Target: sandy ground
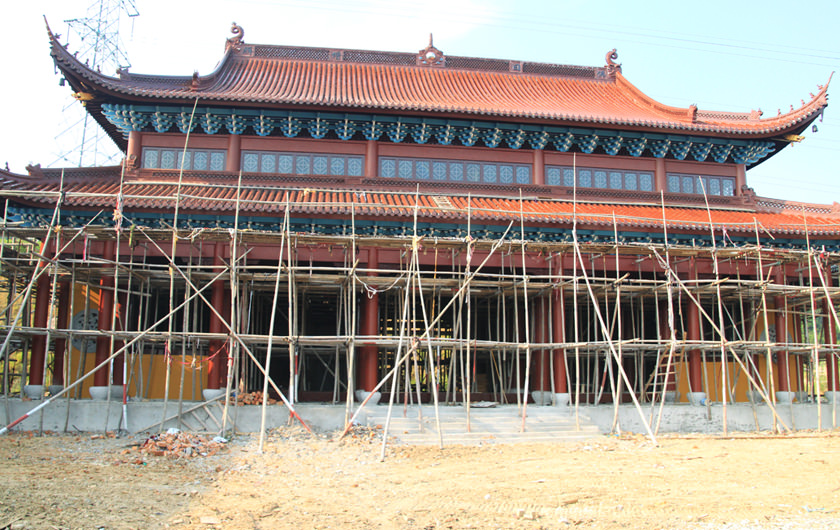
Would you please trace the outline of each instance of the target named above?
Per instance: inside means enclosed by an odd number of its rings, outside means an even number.
[[[311,436],[294,427],[271,432],[260,455],[256,437],[239,436],[217,455],[191,458],[158,457],[131,448],[143,439],[83,435],[38,437],[18,432],[0,438],[0,529],[70,529],[175,528],[179,529],[370,528],[564,528],[819,529],[840,528],[840,434],[798,434],[795,438],[755,435],[749,438],[664,437],[656,447],[639,436],[605,437],[577,443],[431,447],[388,444],[385,462],[379,461],[380,433],[362,430],[339,442],[327,435]]]

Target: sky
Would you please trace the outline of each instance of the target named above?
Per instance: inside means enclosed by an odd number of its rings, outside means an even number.
[[[123,16],[120,35],[132,73],[176,75],[210,74],[222,57],[232,21],[244,28],[244,40],[251,43],[412,52],[425,48],[432,32],[435,44],[444,54],[602,67],[607,52],[616,47],[625,78],[648,95],[665,104],[682,107],[696,104],[700,109],[745,112],[760,108],[767,118],[801,105],[840,67],[840,1],[819,0],[801,4],[775,0],[636,1],[448,0],[444,2],[385,0],[205,0],[201,1],[107,0],[135,5],[138,16]],[[61,87],[50,56],[43,16],[74,52],[84,46],[64,21],[84,18],[99,0],[44,0],[8,3],[0,11],[5,24],[7,48],[3,59],[6,81],[0,89],[3,100],[0,164],[7,163],[12,171],[24,174],[27,163],[55,167],[79,165],[77,128],[71,128],[81,115],[68,86]],[[829,105],[814,132],[809,128],[802,143],[794,144],[747,172],[747,183],[761,196],[826,204],[840,201],[840,112],[831,103],[831,94],[840,90],[840,73],[829,88]]]

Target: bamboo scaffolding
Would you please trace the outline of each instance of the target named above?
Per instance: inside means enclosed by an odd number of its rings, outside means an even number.
[[[742,369],[750,389],[755,388],[771,404],[774,403],[772,355],[787,351],[793,359],[812,357],[811,374],[816,374],[821,354],[837,357],[840,348],[825,339],[789,336],[785,342],[752,337],[759,312],[769,330],[767,295],[781,297],[784,307],[776,307],[789,318],[824,316],[839,325],[835,305],[840,301],[840,289],[827,286],[809,239],[807,250],[763,248],[757,220],[752,223],[756,244],[719,248],[714,234],[721,226],[712,222],[712,208],[705,199],[712,248],[673,245],[668,240],[668,228],[683,221],[666,220],[663,201],[664,246],[619,241],[619,223],[641,219],[612,215],[613,242],[582,242],[577,237],[577,196],[570,202],[574,241],[526,241],[524,197],[520,194],[518,210],[475,207],[468,196],[466,246],[463,238],[434,238],[435,268],[433,274],[420,266],[417,215],[446,210],[420,204],[415,193],[414,227],[410,236],[360,235],[356,233],[356,208],[369,212],[394,213],[396,207],[335,201],[329,207],[350,209],[351,234],[292,233],[286,221],[279,233],[240,228],[239,209],[264,203],[248,197],[240,202],[241,178],[237,185],[236,219],[231,230],[178,228],[177,211],[202,195],[176,192],[174,225],[161,229],[130,226],[145,241],[142,255],[130,243],[123,257],[120,232],[94,226],[64,228],[65,242],[55,247],[70,250],[70,243],[91,237],[101,240],[116,239],[116,257],[110,264],[88,257],[40,256],[31,246],[40,239],[48,240],[52,227],[28,228],[4,220],[0,272],[9,287],[5,310],[21,314],[3,327],[4,392],[9,392],[9,342],[47,334],[48,340],[57,338],[91,340],[105,336],[110,341],[138,341],[140,360],[136,383],[148,389],[150,369],[143,367],[146,345],[153,349],[165,343],[171,356],[179,343],[183,362],[190,346],[194,360],[201,352],[196,347],[208,340],[229,340],[226,395],[230,396],[239,351],[250,355],[267,345],[265,368],[255,361],[242,367],[242,374],[264,372],[267,383],[270,351],[277,343],[289,348],[289,405],[299,400],[309,363],[324,363],[319,349],[330,348],[335,357],[334,368],[324,365],[324,378],[333,377],[333,400],[346,388],[348,397],[347,419],[353,401],[354,345],[360,340],[381,348],[396,348],[400,376],[413,382],[419,406],[424,386],[438,400],[438,374],[444,379],[447,392],[461,390],[469,430],[471,400],[480,386],[476,370],[488,361],[494,400],[505,402],[508,382],[516,380],[516,397],[521,407],[522,431],[528,411],[532,352],[575,351],[575,418],[581,401],[606,392],[607,378],[613,398],[613,425],[618,430],[618,401],[625,392],[643,392],[645,360],[655,353],[657,370],[660,356],[667,355],[670,364],[679,346],[721,358],[719,379],[725,433],[727,408],[742,374],[729,366],[731,357]],[[110,330],[70,330],[61,327],[40,328],[25,323],[39,262],[53,278],[50,312],[55,302],[56,282],[71,279],[71,286],[94,286],[109,267],[115,277],[114,294],[126,293],[141,304],[134,329],[112,323]],[[211,335],[197,328],[209,303],[191,295],[213,276],[202,262],[201,243],[230,239],[233,248],[231,264],[226,270],[231,282],[231,318],[225,324],[229,332]],[[276,297],[283,289],[278,283],[278,276],[267,264],[245,261],[248,252],[262,245],[277,245],[289,255],[285,266],[289,324],[287,335],[265,334],[259,319],[242,326],[251,313],[246,308],[273,286]],[[404,288],[406,297],[398,311],[407,327],[398,337],[386,333],[364,338],[354,330],[357,315],[355,283],[382,292]],[[516,268],[513,257],[513,242],[500,260],[500,269],[487,272],[471,268],[471,259],[489,257],[499,241],[473,234],[472,220],[500,212],[510,221],[519,221],[521,265]],[[699,340],[679,340],[672,299],[675,285],[688,303],[696,306],[715,333]],[[177,330],[170,310],[168,331],[141,324],[150,320],[140,315],[153,308],[162,288],[168,285],[171,310],[175,291],[183,288],[191,302],[183,309],[181,330]],[[337,301],[335,334],[318,335],[308,331],[307,307],[312,297],[334,296]],[[381,267],[359,270],[356,256],[357,245],[400,250],[406,260],[399,270]],[[562,289],[561,304],[573,303],[574,337],[569,342],[553,328],[552,304],[545,311],[545,294],[552,289]],[[778,285],[769,281],[774,268],[808,263],[809,285]],[[675,267],[685,259],[707,259],[714,267],[714,279],[680,280]],[[308,264],[299,262],[300,252],[329,245],[344,251],[343,264]],[[547,274],[526,265],[526,257],[574,253],[572,272],[549,263]],[[622,266],[622,259],[651,260],[665,271],[665,279],[643,276],[638,264],[638,278]],[[550,315],[541,336],[532,336],[531,310]],[[466,266],[438,269],[438,253],[455,263],[457,253],[466,252]],[[667,296],[669,338],[659,321],[661,296]],[[326,204],[316,201],[290,202],[287,196],[285,216],[296,209]],[[652,305],[655,313],[656,337],[646,336],[645,321]],[[753,378],[751,368],[759,357],[766,359],[766,376]],[[631,383],[622,364],[633,362],[637,368],[636,383]],[[716,296],[715,310],[704,311],[699,298]],[[756,279],[741,278],[740,267],[755,265]],[[661,421],[665,384],[650,400],[661,398],[655,435]],[[736,278],[720,272],[725,262],[735,262]],[[187,382],[183,370],[179,384],[180,411]],[[840,260],[834,252],[825,261],[829,273]],[[416,329],[422,312],[422,344],[416,343]],[[729,341],[724,332],[740,326],[740,335]],[[528,212],[528,223],[539,223],[543,214]],[[457,313],[451,327],[440,319],[445,314]],[[124,398],[133,375],[123,372]],[[346,382],[341,380],[341,360],[346,359]],[[431,315],[426,315],[425,297],[432,299]],[[134,370],[135,362],[123,363],[123,370]],[[123,425],[127,425],[126,402],[123,400]],[[461,309],[448,313],[454,299]],[[519,374],[521,357],[525,356],[524,374]],[[163,242],[172,243],[170,252],[163,252]],[[827,309],[817,311],[817,304],[827,301]],[[614,258],[614,271],[607,266],[608,257]],[[552,388],[555,386],[553,364],[550,364]],[[240,260],[237,245],[247,248]],[[193,374],[193,393],[200,378]],[[749,317],[744,305],[754,305]],[[455,292],[447,305],[443,297]],[[806,236],[811,234],[803,217]],[[686,225],[700,229],[697,221]]]

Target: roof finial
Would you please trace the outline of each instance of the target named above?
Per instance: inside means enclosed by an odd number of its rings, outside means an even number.
[[[231,29],[232,37],[227,39],[228,47],[232,47],[238,50],[240,46],[243,42],[244,36],[244,31],[242,27],[233,22]]]
[[[607,63],[605,67],[609,76],[614,76],[615,73],[621,71],[621,64],[614,62],[618,57],[617,51],[614,47],[611,51],[607,52],[606,57],[606,63]]]
[[[430,32],[429,44],[426,48],[419,51],[416,57],[416,64],[419,66],[432,66],[441,67],[445,66],[446,58],[442,51],[436,48],[433,44],[433,34]]]

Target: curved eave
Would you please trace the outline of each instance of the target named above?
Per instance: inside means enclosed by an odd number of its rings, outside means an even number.
[[[568,229],[576,219],[579,228],[612,229],[614,222],[622,231],[662,233],[662,205],[653,203],[602,201],[576,201],[482,195],[447,194],[445,206],[435,199],[440,193],[389,192],[361,187],[345,188],[310,187],[302,188],[265,176],[249,175],[247,184],[240,188],[223,179],[197,175],[186,177],[181,185],[180,211],[201,215],[232,216],[239,202],[241,214],[263,217],[277,217],[288,200],[295,214],[323,217],[386,219],[407,220],[415,214],[415,200],[419,199],[418,217],[427,222],[467,222],[496,224],[522,220],[529,225]],[[774,236],[837,236],[840,232],[840,217],[836,206],[796,203],[762,198],[755,207],[735,207],[711,208],[681,204],[666,204],[668,231],[708,234],[710,213],[717,230],[726,229],[729,234],[752,235],[756,229]],[[165,180],[131,179],[120,186],[118,167],[100,169],[78,168],[64,172],[62,211],[112,210],[118,193],[123,193],[123,204],[127,212],[172,212],[175,206],[175,189],[179,184]],[[25,207],[52,209],[58,197],[60,171],[52,169],[26,176],[0,170],[0,196]]]
[[[598,115],[583,109],[578,112],[553,110],[542,99],[553,95],[539,90],[550,90],[558,78],[551,76],[414,67],[284,60],[284,64],[310,70],[341,70],[342,77],[350,78],[361,69],[368,75],[359,86],[364,87],[337,95],[325,90],[313,91],[311,83],[320,83],[325,79],[310,75],[307,79],[288,79],[300,86],[295,94],[265,95],[269,83],[282,83],[261,78],[250,67],[256,60],[238,56],[230,46],[212,74],[197,78],[196,89],[190,76],[150,76],[127,74],[124,79],[106,76],[88,68],[67,51],[50,31],[51,51],[55,63],[76,90],[94,94],[89,110],[119,146],[125,149],[125,141],[98,111],[98,104],[113,99],[174,104],[190,104],[199,98],[204,105],[224,105],[313,107],[392,112],[431,113],[489,117],[504,120],[524,120],[555,124],[559,122],[594,126],[657,130],[740,138],[781,140],[782,135],[799,133],[818,117],[827,104],[827,84],[807,103],[799,109],[768,119],[745,119],[743,114],[700,111],[702,115],[737,116],[737,120],[698,120],[689,109],[666,106],[645,95],[617,72],[614,80],[575,80],[581,87],[585,83],[611,86],[608,97],[616,96],[622,99],[616,105],[633,106],[627,114],[639,114],[639,117],[616,117],[616,113]],[[482,94],[499,89],[498,97],[520,98],[522,104],[506,109],[466,104],[462,101],[445,101],[446,88],[464,93]],[[440,92],[440,97],[434,98],[425,93],[425,101],[406,96],[394,78],[416,91],[425,89]],[[529,81],[536,88],[532,94],[513,93],[501,87],[504,81],[522,85]],[[456,85],[456,75],[482,81],[476,86]],[[374,69],[382,70],[390,76],[373,77]],[[232,83],[241,88],[232,91]]]

